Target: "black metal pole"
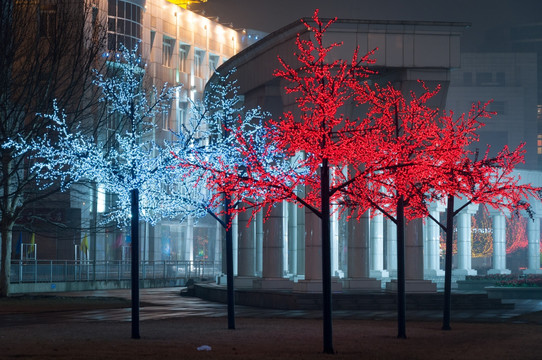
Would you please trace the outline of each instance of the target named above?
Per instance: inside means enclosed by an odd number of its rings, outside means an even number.
[[[235,329],[235,308],[234,285],[233,255],[233,234],[231,221],[230,206],[231,208],[230,200],[228,196],[226,196],[224,202],[226,213],[225,217],[226,229],[226,265],[227,287],[227,299],[228,321],[228,329]]]
[[[453,229],[454,207],[454,196],[448,196],[447,210],[446,233],[445,265],[444,299],[443,320],[442,330],[451,330],[450,322],[451,316],[451,288],[452,266],[453,238]]]
[[[397,292],[398,334],[397,338],[406,338],[406,300],[405,277],[405,235],[404,212],[404,201],[402,196],[400,196],[397,205]]]
[[[140,339],[139,324],[139,307],[140,303],[139,296],[139,193],[138,189],[133,189],[131,192],[131,267],[131,288],[132,310],[132,339]]]
[[[331,255],[330,228],[329,173],[328,161],[325,158],[322,163],[321,174],[321,208],[322,216],[321,220],[322,240],[322,270],[323,292],[323,329],[324,353],[333,354],[332,315],[332,303],[331,280]]]

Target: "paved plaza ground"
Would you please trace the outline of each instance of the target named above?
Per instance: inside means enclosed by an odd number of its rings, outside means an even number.
[[[227,330],[226,305],[208,302],[195,298],[180,297],[178,288],[141,290],[141,340],[131,339],[129,290],[23,296],[0,299],[0,359],[324,359],[542,359],[542,315],[539,302],[525,302],[514,312],[496,313],[491,317],[486,313],[472,314],[458,313],[452,325],[453,331],[441,331],[438,314],[426,312],[410,313],[407,328],[408,339],[398,339],[394,314],[357,311],[336,312],[334,318],[334,341],[335,355],[322,354],[322,325],[319,311],[285,311],[237,307],[236,330]],[[212,350],[198,351],[201,345],[208,345]]]

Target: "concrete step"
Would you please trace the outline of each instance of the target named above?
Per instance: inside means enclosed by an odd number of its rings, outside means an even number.
[[[249,289],[240,289],[235,292],[235,304],[273,309],[294,310],[317,310],[322,308],[322,295],[318,293],[302,293],[290,291],[280,291]],[[375,291],[373,292],[360,292],[350,293],[346,292],[332,293],[333,310],[359,310],[392,311],[397,309],[397,294],[384,291]],[[510,303],[502,303],[500,299],[491,299],[485,294],[452,293],[451,302],[452,310],[478,310],[501,309],[513,309],[514,305]],[[428,310],[439,310],[443,308],[444,297],[443,293],[415,293],[406,295],[406,304],[407,310],[423,311]],[[196,284],[195,289],[195,296],[207,300],[226,303],[226,287],[209,284]]]

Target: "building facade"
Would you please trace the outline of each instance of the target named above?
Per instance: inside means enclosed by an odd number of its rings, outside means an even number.
[[[362,54],[377,47],[375,68],[380,72],[372,81],[393,84],[404,91],[416,90],[420,78],[431,88],[439,84],[443,87],[432,105],[442,109],[448,107],[467,112],[471,104],[481,97],[495,99],[491,109],[502,114],[491,120],[481,133],[481,140],[500,148],[506,144],[516,146],[523,141],[528,142],[525,168],[516,172],[523,180],[536,186],[542,185],[542,179],[536,168],[536,78],[536,62],[532,54],[507,54],[501,57],[490,54],[461,56],[459,41],[466,24],[427,22],[338,21],[326,33],[328,42],[339,41],[343,43],[336,56],[348,59],[357,46]],[[319,241],[319,219],[311,213],[291,204],[284,203],[275,207],[267,221],[257,218],[247,229],[246,224],[248,215],[239,215],[238,237],[234,237],[236,255],[237,286],[243,287],[321,291],[321,245]],[[373,289],[381,287],[381,282],[391,282],[387,286],[393,289],[397,270],[395,225],[381,214],[367,214],[358,221],[332,218],[332,247],[331,272],[337,278],[334,289]],[[220,69],[237,68],[236,76],[247,106],[259,105],[276,116],[289,111],[298,112],[294,97],[284,94],[282,81],[273,77],[273,69],[280,67],[276,59],[277,53],[288,63],[293,63],[295,49],[295,36],[299,33],[302,38],[309,36],[301,23],[295,23],[280,30],[230,59]],[[426,219],[411,222],[406,229],[406,265],[407,291],[429,291],[435,289],[434,283],[442,282],[444,273],[440,229],[437,224]],[[479,206],[471,205],[457,216],[457,250],[454,273],[458,279],[478,273],[472,266],[472,218]],[[505,214],[491,210],[492,258],[488,274],[510,274],[506,264]],[[528,263],[524,273],[540,273],[540,216],[526,222],[528,237]],[[445,211],[445,204],[433,204],[430,211],[436,219]],[[539,203],[531,199],[536,214],[542,214]],[[457,206],[461,206],[461,199],[457,199]]]
[[[155,119],[156,127],[153,134],[153,139],[159,141],[173,138],[171,130],[178,132],[187,119],[191,104],[202,99],[205,84],[217,68],[245,47],[258,40],[262,33],[232,28],[188,10],[186,1],[146,0],[87,0],[92,9],[93,26],[103,23],[107,36],[103,56],[107,66],[114,61],[121,46],[131,49],[137,46],[144,62],[147,81],[160,88],[166,83],[172,86],[183,85],[168,109]],[[130,231],[112,224],[104,227],[99,223],[103,215],[114,201],[112,195],[102,192],[99,185],[75,184],[68,193],[60,195],[63,200],[58,207],[70,208],[69,220],[80,210],[80,223],[75,226],[72,220],[67,225],[72,231],[60,240],[51,235],[51,227],[29,229],[23,218],[20,222],[24,230],[16,229],[14,239],[24,232],[23,243],[29,243],[32,236],[39,250],[31,255],[36,259],[89,260],[103,261],[120,260],[129,260]],[[168,260],[220,260],[221,247],[214,245],[221,236],[222,230],[215,220],[204,218],[195,223],[192,218],[182,223],[175,221],[164,221],[157,225],[141,224],[141,259],[145,261]],[[51,7],[46,16],[41,16],[38,20],[46,26],[56,21],[55,7]],[[101,130],[108,136],[118,131],[114,118],[110,118]],[[13,254],[17,245],[14,241]]]
[[[276,57],[278,53],[288,62],[294,57],[296,35],[309,36],[301,22],[293,23],[262,39],[260,33],[233,29],[164,0],[91,0],[107,24],[107,57],[115,53],[121,43],[129,47],[139,42],[147,73],[158,88],[164,83],[184,84],[168,111],[157,120],[156,139],[166,139],[186,121],[191,102],[202,98],[207,83],[218,68],[223,72],[236,68],[235,76],[247,108],[259,106],[277,117],[285,111],[298,112],[294,97],[283,94],[284,84],[272,74],[279,65]],[[362,54],[377,48],[375,68],[380,72],[375,82],[390,82],[405,91],[420,89],[418,80],[424,80],[430,89],[440,84],[443,88],[431,105],[465,112],[472,101],[494,99],[492,109],[500,113],[481,133],[481,143],[489,143],[500,149],[505,144],[515,146],[526,139],[528,156],[524,169],[519,170],[525,181],[541,187],[542,177],[536,168],[537,139],[537,105],[536,80],[529,75],[537,66],[532,54],[464,54],[460,55],[460,38],[467,24],[435,22],[411,22],[338,20],[328,32],[328,40],[344,42],[337,56],[349,59],[356,46]],[[265,223],[260,213],[248,227],[249,214],[240,214],[234,223],[234,270],[237,277],[235,286],[305,291],[321,291],[321,243],[319,239],[319,220],[314,214],[285,202],[275,207]],[[332,275],[336,277],[335,289],[377,289],[394,278],[397,272],[395,225],[380,214],[367,214],[358,221],[332,218]],[[141,223],[141,260],[146,261],[179,260],[222,260],[223,230],[213,218],[197,220],[188,219],[184,222],[162,221],[157,226]],[[71,209],[81,209],[81,230],[67,246],[74,249],[74,257],[100,261],[129,260],[129,230],[113,226],[86,234],[98,222],[110,199],[97,188],[82,187],[74,189],[84,195],[70,197]],[[406,240],[407,290],[431,291],[436,287],[428,280],[439,281],[443,274],[439,227],[431,221],[409,223]],[[477,274],[472,265],[472,217],[478,210],[478,206],[469,206],[457,218],[458,243],[455,272],[458,277]],[[493,247],[491,273],[507,273],[504,214],[490,213],[492,219]],[[528,273],[540,273],[540,217],[527,223],[528,245]],[[432,216],[439,218],[444,210],[444,204],[435,204],[431,209]],[[86,238],[89,243],[88,249],[80,246]],[[542,209],[535,208],[536,214],[542,214]]]

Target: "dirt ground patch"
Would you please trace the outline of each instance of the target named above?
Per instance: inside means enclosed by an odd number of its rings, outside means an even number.
[[[397,339],[395,323],[387,321],[339,320],[334,321],[334,340],[335,356],[322,354],[321,321],[313,319],[237,319],[237,330],[227,330],[225,318],[188,318],[141,322],[141,340],[130,339],[130,324],[117,322],[63,323],[20,325],[0,328],[0,358],[5,359],[233,359],[321,359],[326,358],[351,359],[541,359],[540,325],[526,324],[455,324],[453,331],[441,331],[438,324],[430,322],[409,323],[407,327],[408,339]],[[201,345],[210,345],[211,351],[197,351]]]
[[[99,309],[120,308],[129,307],[131,303],[129,299],[112,297],[86,296],[88,297],[65,296],[43,295],[31,295],[25,294],[23,295],[16,295],[4,298],[0,298],[0,314],[15,313],[34,313],[54,311],[84,310],[91,309]]]
[[[131,327],[130,322],[104,321],[87,322],[72,320],[65,321],[59,314],[81,308],[86,310],[122,306],[117,299],[27,297],[25,298],[0,300],[0,319],[11,319],[0,324],[0,359],[230,359],[478,359],[540,359],[542,354],[541,325],[534,323],[454,323],[452,331],[441,331],[439,322],[407,322],[407,339],[396,339],[397,330],[395,321],[334,319],[334,347],[336,352],[333,356],[322,354],[322,323],[319,319],[237,318],[235,330],[228,330],[226,318],[220,317],[183,317],[160,320],[143,321],[140,325],[141,340],[130,339]],[[209,345],[211,351],[197,351],[201,345]],[[18,319],[32,319],[32,321],[15,321]]]

